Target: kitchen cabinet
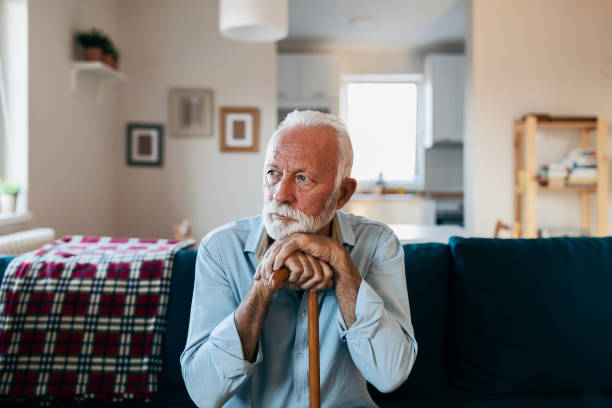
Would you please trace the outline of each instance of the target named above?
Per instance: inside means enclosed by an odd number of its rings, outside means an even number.
[[[278,86],[277,95],[279,102],[282,100],[295,100],[299,99],[299,88],[298,59],[295,55],[279,54],[277,62],[277,88]]]
[[[464,95],[464,55],[430,54],[425,57],[425,80],[424,84],[425,108],[425,147],[429,148],[435,145],[460,145],[463,141]]]
[[[330,109],[337,94],[336,90],[338,81],[338,62],[336,56],[328,54],[300,53],[284,53],[278,54],[277,67],[278,107],[283,108],[299,108],[314,107]]]

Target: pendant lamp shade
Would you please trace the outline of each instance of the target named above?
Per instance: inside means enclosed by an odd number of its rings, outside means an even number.
[[[272,42],[277,41],[287,36],[288,32],[288,7],[287,0],[220,0],[220,31],[223,36],[234,40],[252,42]]]

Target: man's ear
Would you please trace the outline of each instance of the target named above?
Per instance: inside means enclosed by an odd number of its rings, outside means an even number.
[[[340,190],[340,195],[337,202],[336,209],[340,209],[346,205],[352,196],[355,192],[357,187],[357,180],[353,178],[347,178],[341,183]]]

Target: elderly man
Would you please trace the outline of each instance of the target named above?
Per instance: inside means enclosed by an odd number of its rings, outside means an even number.
[[[352,146],[344,124],[334,116],[312,111],[297,111],[288,115],[273,135],[267,149],[263,176],[264,206],[262,215],[233,222],[211,232],[201,242],[198,253],[188,339],[181,360],[183,376],[190,395],[199,407],[309,407],[307,341],[306,290],[319,291],[319,309],[321,402],[323,407],[376,407],[366,389],[366,380],[383,392],[392,391],[405,381],[415,360],[417,347],[412,328],[404,270],[402,247],[390,229],[381,223],[338,211],[348,202],[356,188],[356,180],[349,177],[352,164]],[[291,272],[288,281],[275,287],[272,272],[284,266]]]

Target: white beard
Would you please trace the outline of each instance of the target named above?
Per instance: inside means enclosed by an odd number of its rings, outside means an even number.
[[[287,204],[279,204],[273,200],[264,203],[264,207],[262,212],[265,229],[269,236],[276,241],[287,237],[297,232],[308,233],[314,233],[320,230],[334,218],[335,212],[337,193],[335,190],[325,204],[324,208],[320,215],[316,216],[308,216],[301,211]],[[274,213],[294,220],[288,221],[280,220],[271,216]]]

